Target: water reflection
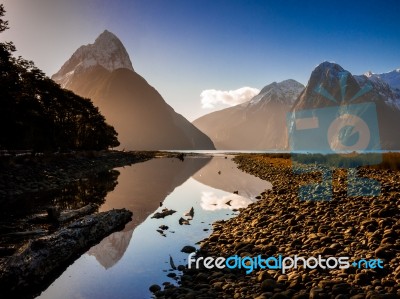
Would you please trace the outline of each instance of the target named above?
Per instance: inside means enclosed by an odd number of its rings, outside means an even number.
[[[212,192],[202,192],[201,201],[201,206],[204,210],[208,211],[212,211],[224,209],[237,210],[237,209],[247,207],[252,201],[251,199],[240,196],[235,194],[231,194],[219,197]]]
[[[80,179],[72,182],[60,189],[48,191],[41,191],[23,196],[17,196],[0,202],[1,207],[0,214],[2,221],[7,221],[11,224],[15,219],[25,217],[35,213],[44,211],[49,206],[55,206],[63,210],[68,209],[75,209],[80,208],[90,203],[100,206],[105,202],[105,198],[108,193],[114,190],[120,173],[116,170],[110,170],[96,174],[84,179]]]
[[[237,168],[235,163],[231,161],[232,156],[227,156],[227,158],[221,157],[215,157],[204,167],[195,174],[193,176],[194,179],[208,186],[231,193],[237,191],[238,194],[248,199],[252,199],[248,203],[252,202],[263,190],[272,188],[271,183],[256,178],[243,172]]]
[[[93,175],[88,178],[78,180],[66,186],[60,190],[57,190],[52,199],[51,204],[63,210],[72,209],[77,209],[91,203],[95,203],[98,207],[104,204],[106,195],[115,189],[118,183],[118,179],[120,172],[116,170],[109,170]]]
[[[97,245],[91,248],[88,252],[89,255],[94,256],[99,263],[106,269],[110,268],[114,265],[121,259],[127,248],[131,240],[132,236],[133,230],[124,231],[115,233],[104,239]]]
[[[94,256],[101,265],[106,269],[111,267],[119,261],[125,252],[130,242],[134,228],[144,221],[147,217],[157,209],[165,198],[192,175],[207,164],[211,159],[211,157],[189,159],[186,163],[176,159],[155,159],[129,167],[119,169],[122,174],[120,178],[117,191],[107,195],[105,202],[101,207],[99,211],[104,211],[117,208],[127,208],[133,212],[133,220],[127,224],[124,230],[111,235],[102,240],[98,245],[93,247],[89,250],[88,254]]]
[[[182,162],[176,159],[155,159],[128,167],[118,169],[120,173],[117,186],[114,191],[108,194],[100,210],[125,207],[133,211],[133,221],[128,224],[123,231],[114,233],[92,248],[65,271],[39,298],[120,298],[150,298],[149,286],[154,283],[161,284],[165,282],[176,283],[175,279],[165,276],[170,270],[169,256],[172,256],[176,265],[186,263],[187,254],[179,252],[184,245],[193,245],[208,235],[212,222],[232,217],[234,209],[244,207],[256,199],[254,198],[271,185],[267,182],[238,170],[234,162],[223,157],[188,157]],[[195,216],[189,225],[179,225],[179,219],[193,207]],[[150,218],[154,212],[160,212],[163,208],[174,209],[176,213],[161,219]],[[161,225],[168,226],[163,236],[157,231]],[[239,194],[232,194],[236,190]]]
[[[36,213],[44,213],[49,206],[56,207],[62,210],[77,209],[89,204],[93,204],[98,207],[104,204],[106,195],[116,187],[118,178],[120,173],[116,170],[111,170],[99,173],[83,180],[77,180],[72,182],[60,189],[49,191],[38,192],[20,197],[13,198],[0,203],[0,246],[18,248],[26,243],[31,236],[22,237],[8,234],[18,231],[33,231],[36,229],[46,229],[50,231],[54,231],[54,227],[52,223],[42,224],[33,224],[25,220]]]

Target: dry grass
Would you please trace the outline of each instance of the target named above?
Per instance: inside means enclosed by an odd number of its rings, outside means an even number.
[[[372,153],[358,154],[329,155],[315,154],[302,154],[296,156],[295,160],[301,163],[308,164],[323,164],[345,169],[354,167],[363,166],[378,169],[383,169],[400,170],[400,153],[394,152],[387,152],[389,153],[377,154]],[[267,154],[242,154],[241,156],[249,155],[254,159],[263,164],[278,166],[284,166],[291,167],[293,155],[289,153],[269,153]],[[381,161],[379,164],[371,165],[375,161]]]
[[[400,170],[400,153],[394,152],[387,152],[389,153],[384,153],[382,156],[382,161],[380,164],[376,165],[370,166],[372,168],[379,169],[383,169]]]

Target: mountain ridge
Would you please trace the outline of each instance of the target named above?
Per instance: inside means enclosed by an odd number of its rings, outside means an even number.
[[[109,123],[113,124],[119,135],[120,147],[131,150],[180,150],[203,149],[215,149],[211,140],[202,132],[174,110],[171,106],[167,104],[158,91],[141,76],[134,71],[129,57],[121,41],[113,34],[108,31],[104,31],[93,44],[80,47],[52,78],[61,85],[84,97],[91,98],[95,104],[105,116]]]
[[[400,90],[400,67],[389,72],[378,74],[371,71],[364,73],[365,76],[372,79],[375,78],[382,80],[384,82],[389,85],[392,89],[396,89]]]
[[[248,101],[244,103],[205,115],[193,121],[193,124],[210,137],[217,149],[244,150],[260,150],[280,148],[285,147],[287,138],[286,121],[286,114],[290,109],[292,103],[304,88],[302,84],[294,80],[290,79],[278,83],[274,82],[264,87],[259,94]]]
[[[83,72],[89,68],[97,66],[103,66],[106,70],[111,71],[121,68],[126,68],[134,71],[130,58],[124,46],[117,36],[107,30],[106,30],[98,36],[93,44],[82,45],[72,54],[71,58],[66,61],[58,72],[53,75],[52,79],[60,84],[64,88],[68,88],[70,83],[71,76],[76,73]]]
[[[287,112],[291,111],[310,110],[318,108],[340,107],[348,104],[375,103],[383,149],[400,149],[400,143],[395,140],[396,135],[393,125],[400,116],[400,90],[393,89],[393,85],[400,82],[400,76],[389,84],[381,78],[382,74],[376,76],[369,74],[354,76],[338,64],[324,61],[314,68],[305,87],[297,82],[297,88],[290,88],[290,84],[297,81],[290,79],[279,83],[274,82],[266,86],[254,97],[247,102],[207,114],[193,121],[193,123],[210,137],[218,149],[228,149],[233,150],[246,149],[269,150],[267,149],[285,150],[290,145],[281,138],[277,138],[276,134],[271,134],[271,131],[280,132],[281,136],[289,137],[285,121]],[[396,77],[400,70],[396,70],[385,74],[392,74],[390,78]],[[270,138],[272,142],[260,142],[264,138]],[[276,107],[276,102],[286,106]],[[286,89],[286,93],[282,92],[281,88]],[[263,118],[269,121],[261,122]],[[248,123],[254,123],[252,128]],[[231,133],[236,130],[241,133]],[[245,130],[240,126],[246,126]],[[237,142],[227,141],[231,139]]]
[[[295,102],[291,110],[293,118],[297,112],[307,111],[310,112],[320,108],[337,108],[337,113],[355,115],[361,117],[367,117],[367,111],[363,110],[366,106],[361,104],[373,104],[374,114],[376,114],[376,121],[371,119],[366,118],[369,124],[373,130],[377,125],[380,139],[380,149],[389,150],[400,149],[400,143],[397,139],[397,129],[400,118],[400,110],[388,102],[387,94],[384,93],[382,88],[388,88],[387,84],[379,85],[365,76],[354,76],[349,72],[336,63],[323,62],[314,69],[304,91]],[[323,130],[315,130],[313,137],[316,140],[323,140],[327,138],[327,132],[325,127]],[[290,136],[294,135],[295,120],[291,118],[289,126],[290,130]],[[312,150],[313,143],[304,145],[310,147],[305,150]],[[386,92],[391,92],[390,87]]]

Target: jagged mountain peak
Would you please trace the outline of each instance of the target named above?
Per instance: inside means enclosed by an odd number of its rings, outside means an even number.
[[[82,72],[87,69],[93,67],[100,66],[109,71],[113,71],[117,69],[124,68],[134,71],[130,58],[124,46],[117,36],[106,29],[105,31],[98,36],[93,44],[89,44],[79,47],[71,57],[52,78],[62,86],[62,87],[67,88],[72,76],[73,75]]]
[[[287,134],[286,123],[286,115],[289,111],[293,103],[305,88],[302,84],[292,79],[280,82],[274,82],[269,84],[262,89],[260,93],[245,103],[210,113],[199,118],[193,122],[197,127],[211,138],[217,149],[232,150],[254,150],[283,149],[286,145]]]
[[[335,79],[341,77],[341,75],[345,73],[349,73],[349,72],[342,68],[339,64],[332,62],[324,61],[315,68],[312,73],[310,77],[310,81],[325,81],[326,79],[330,80]]]
[[[373,71],[366,71],[368,72],[364,73],[365,76],[369,78],[373,76],[375,74],[371,72]]]
[[[353,76],[357,81],[362,88],[368,84],[373,87],[374,92],[380,95],[388,105],[396,108],[400,110],[400,70],[397,69],[387,73],[377,74],[370,71],[365,73],[360,76]]]
[[[307,84],[306,90],[309,94],[314,92],[316,88],[321,87],[328,88],[328,89],[338,85],[341,77],[342,79],[344,75],[347,78],[351,78],[350,72],[346,70],[338,64],[333,62],[325,61],[315,67],[310,76],[309,80]]]
[[[304,88],[305,86],[293,79],[289,79],[281,82],[274,82],[264,87],[257,96],[253,97],[249,102],[250,105],[255,105],[260,103],[277,102],[283,103],[291,105],[297,98]]]
[[[112,40],[117,40],[119,41],[118,37],[114,34],[106,29],[96,38],[95,43],[95,44],[104,41],[108,42]]]
[[[346,114],[355,115],[365,121],[368,127],[374,130],[379,127],[379,140],[375,143],[367,146],[379,145],[383,149],[397,149],[399,145],[397,127],[398,129],[399,107],[396,91],[390,88],[393,84],[398,83],[400,78],[399,73],[394,71],[383,74],[376,74],[370,71],[360,76],[353,75],[339,65],[334,63],[324,62],[315,68],[311,75],[306,88],[291,109],[292,113],[289,125],[289,136],[297,136],[296,120],[313,116],[331,126],[333,119],[343,128],[348,124],[337,116]],[[315,150],[320,144],[320,140],[327,140],[325,127],[319,125],[313,129],[307,129],[310,138],[304,139],[301,133],[303,145],[302,150]],[[335,149],[337,145],[341,146],[338,141],[349,137],[353,134],[349,130],[350,134],[342,135],[338,138],[331,139],[329,144],[323,144],[328,148]],[[333,111],[332,119],[326,117],[325,111]],[[366,103],[370,103],[370,115],[367,108]],[[307,142],[313,140],[317,142],[313,144]],[[288,143],[293,145],[293,139]],[[377,136],[376,132],[372,135]]]
[[[103,114],[109,124],[113,125],[118,134],[121,148],[132,150],[193,150],[198,149],[211,150],[216,148],[210,138],[198,129],[166,103],[158,91],[147,82],[144,78],[134,71],[131,61],[125,48],[117,36],[105,29],[93,43],[79,47],[70,58],[62,67],[59,72],[52,77],[57,83],[83,97],[90,98]]]
[[[370,71],[364,74],[367,77],[372,80],[377,81],[381,80],[389,85],[391,89],[396,89],[400,90],[400,68],[399,68],[392,71],[384,73],[378,74],[379,73],[374,73]]]
[[[361,101],[361,95],[364,99],[368,91],[357,94],[360,90],[359,84],[351,73],[336,63],[325,61],[315,67],[310,76],[310,78],[305,89],[292,108],[294,110],[308,109],[318,107],[324,107],[338,105],[349,102],[354,100]]]

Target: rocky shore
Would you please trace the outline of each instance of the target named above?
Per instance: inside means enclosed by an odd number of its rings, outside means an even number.
[[[155,156],[155,152],[132,152],[110,151],[101,151],[99,152],[91,151],[89,152],[63,153],[39,155],[4,156],[0,156],[0,202],[6,200],[17,200],[22,196],[58,189],[74,181],[85,178],[93,174],[119,167],[148,160]]]
[[[8,258],[0,258],[0,288],[2,296],[9,296],[9,298],[30,298],[34,297],[35,291],[38,292],[43,289],[54,280],[58,273],[62,273],[69,264],[91,247],[113,232],[123,228],[127,222],[131,221],[132,212],[124,209],[119,210],[113,210],[92,215],[87,215],[74,221],[58,230],[54,233],[49,235],[31,240],[15,254]]]
[[[241,210],[239,215],[229,220],[213,223],[213,233],[201,243],[195,257],[214,257],[245,256],[266,258],[270,256],[281,256],[319,257],[326,259],[333,257],[349,257],[351,262],[358,262],[362,259],[380,261],[382,268],[370,266],[360,262],[360,267],[352,266],[342,269],[306,268],[302,266],[288,270],[284,275],[280,269],[255,269],[247,275],[244,269],[193,269],[183,268],[179,288],[167,283],[162,291],[152,286],[156,298],[318,298],[354,299],[400,298],[400,171],[382,168],[363,168],[358,171],[361,176],[373,178],[381,183],[381,195],[374,197],[347,197],[346,170],[340,169],[333,173],[333,197],[331,201],[300,201],[298,195],[299,186],[303,184],[318,181],[319,175],[315,173],[293,174],[289,157],[273,157],[265,155],[240,155],[234,159],[240,169],[273,183],[273,189],[260,194],[260,200]]]
[[[63,153],[40,155],[0,155],[0,204],[2,208],[0,212],[0,295],[16,298],[32,298],[52,282],[72,262],[92,246],[113,232],[123,228],[125,224],[131,220],[132,212],[125,210],[114,210],[102,213],[96,213],[106,194],[114,188],[119,174],[114,168],[148,160],[163,153],[145,152],[100,151],[96,152]]]

